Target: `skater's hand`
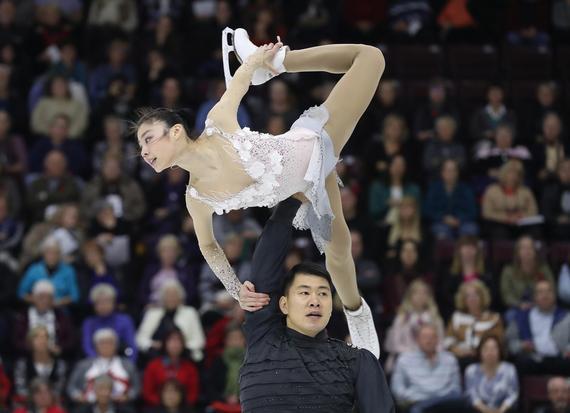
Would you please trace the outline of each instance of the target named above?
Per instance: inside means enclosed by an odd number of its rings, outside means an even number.
[[[239,294],[239,300],[241,308],[245,310],[250,312],[254,312],[259,310],[268,304],[270,300],[269,295],[255,292],[255,286],[249,281],[247,281],[242,284]]]
[[[251,66],[255,69],[263,67],[269,69],[273,74],[278,75],[278,71],[273,67],[271,63],[273,59],[276,54],[283,46],[278,35],[278,42],[274,44],[275,43],[266,44],[261,46],[247,59],[246,63]]]

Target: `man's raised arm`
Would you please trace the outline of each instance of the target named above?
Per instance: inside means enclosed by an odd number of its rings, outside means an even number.
[[[290,248],[292,236],[292,222],[301,204],[300,200],[289,198],[278,204],[265,226],[256,246],[252,261],[252,282],[257,292],[269,294],[271,300],[268,305],[255,312],[246,312],[246,321],[244,329],[249,344],[261,338],[272,327],[281,324],[281,315],[278,304],[283,272],[283,265]]]

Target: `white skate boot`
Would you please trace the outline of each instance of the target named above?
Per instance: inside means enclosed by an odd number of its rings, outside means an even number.
[[[366,302],[361,298],[362,305],[359,309],[352,311],[344,309],[352,342],[354,346],[368,350],[378,359],[380,355],[380,348],[378,336],[375,327],[371,311]]]
[[[229,53],[234,52],[240,63],[246,61],[249,56],[255,52],[258,47],[253,44],[250,40],[246,30],[239,28],[235,30],[228,28],[224,28],[222,35],[222,40],[223,62],[226,87],[228,87],[233,77],[231,74],[229,64]],[[268,69],[263,68],[259,68],[253,73],[252,82],[253,85],[261,85],[277,75]],[[286,71],[283,64],[286,53],[290,48],[284,45],[275,55],[272,62],[272,66],[277,70],[278,74],[284,73]],[[228,35],[232,37],[231,46],[228,42]]]

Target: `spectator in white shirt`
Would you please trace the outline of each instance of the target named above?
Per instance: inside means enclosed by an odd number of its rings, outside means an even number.
[[[461,382],[458,362],[452,354],[446,351],[438,351],[439,340],[437,327],[431,324],[425,324],[419,329],[417,337],[418,350],[403,353],[397,360],[391,383],[392,390],[398,405],[401,409],[409,409],[408,413],[422,413],[428,411],[463,411],[466,402],[461,393]]]
[[[556,306],[556,297],[553,283],[548,280],[541,280],[536,283],[534,290],[534,304],[530,309],[522,310],[517,310],[515,317],[510,323],[507,332],[510,351],[516,356],[516,364],[520,372],[528,374],[566,374],[570,369],[570,316],[567,311]]]

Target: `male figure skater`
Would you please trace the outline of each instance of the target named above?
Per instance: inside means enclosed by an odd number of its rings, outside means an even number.
[[[252,261],[252,279],[256,291],[270,295],[270,303],[259,311],[246,313],[244,328],[247,342],[247,353],[240,374],[240,399],[243,413],[279,413],[305,411],[324,413],[350,413],[355,407],[359,413],[381,413],[394,412],[394,404],[382,369],[376,357],[369,351],[352,347],[339,340],[328,338],[325,329],[330,319],[332,310],[332,284],[330,276],[324,268],[312,263],[301,263],[283,275],[283,264],[291,243],[292,233],[292,221],[302,202],[290,197],[280,203],[267,223],[259,240]],[[242,298],[254,289],[250,282],[242,287]]]

